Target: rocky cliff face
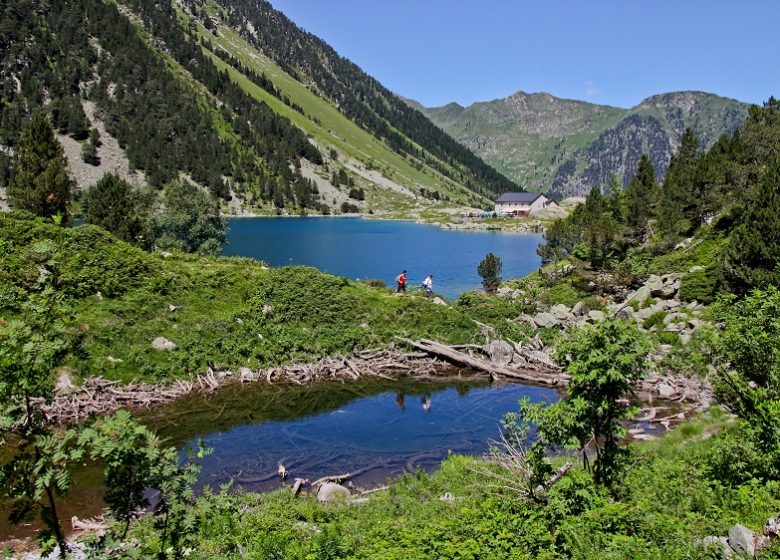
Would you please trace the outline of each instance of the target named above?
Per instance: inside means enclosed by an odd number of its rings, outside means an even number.
[[[595,185],[608,184],[615,175],[625,186],[633,174],[643,153],[648,153],[660,178],[665,174],[672,154],[679,144],[683,131],[690,126],[705,147],[711,145],[721,134],[733,132],[745,120],[748,104],[702,92],[676,92],[649,97],[633,108],[625,109],[557,98],[547,93],[530,94],[519,92],[507,98],[463,107],[453,103],[439,108],[421,108],[429,118],[527,190],[549,191],[560,196],[584,195]]]

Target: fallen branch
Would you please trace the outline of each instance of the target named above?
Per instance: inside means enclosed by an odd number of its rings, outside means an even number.
[[[555,386],[566,384],[570,376],[557,371],[544,374],[535,374],[529,371],[521,371],[502,366],[498,366],[486,361],[456,350],[449,346],[434,341],[423,339],[418,342],[400,337],[395,337],[415,348],[446,359],[451,362],[487,372],[493,376],[502,376],[533,383]]]
[[[539,494],[543,493],[547,491],[555,484],[571,469],[573,465],[571,462],[568,462],[560,468],[546,481],[542,484],[538,485],[536,489],[536,493]]]

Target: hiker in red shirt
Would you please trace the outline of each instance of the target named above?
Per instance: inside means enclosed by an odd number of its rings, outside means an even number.
[[[398,275],[396,279],[397,285],[397,293],[406,292],[406,275],[407,271],[403,270],[401,274]]]

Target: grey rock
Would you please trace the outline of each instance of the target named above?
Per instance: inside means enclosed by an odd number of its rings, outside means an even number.
[[[496,295],[500,297],[508,297],[511,295],[512,291],[508,286],[502,286],[497,290]]]
[[[656,304],[640,310],[634,315],[638,320],[643,321],[656,313],[661,312],[665,310],[662,305]]]
[[[567,320],[572,317],[572,312],[569,307],[563,304],[557,304],[550,309],[550,312],[558,319],[562,321]]]
[[[665,326],[665,330],[671,332],[676,332],[680,333],[684,331],[686,328],[686,324],[684,323],[670,323]]]
[[[615,316],[618,320],[622,320],[624,321],[629,320],[633,317],[634,313],[633,309],[629,305],[625,305],[625,306],[621,308],[616,312]]]
[[[740,524],[736,524],[729,530],[728,537],[728,543],[732,550],[738,553],[745,554],[751,557],[755,556],[756,548],[756,534],[751,530]]]
[[[159,336],[152,341],[151,345],[154,350],[161,351],[171,351],[176,348],[176,344],[169,340],[161,336]]]
[[[684,319],[688,316],[682,313],[671,313],[664,317],[664,324],[667,325],[677,320]]]
[[[492,364],[500,366],[507,366],[511,361],[514,354],[514,349],[508,342],[501,340],[497,340],[491,342],[484,347],[485,352],[489,355]]]
[[[669,398],[676,394],[675,389],[671,386],[665,383],[662,383],[657,386],[656,390],[658,394],[661,398]]]
[[[267,304],[264,304],[261,311],[263,315],[266,315],[272,311],[272,306]]]
[[[681,309],[682,305],[680,301],[676,299],[668,299],[670,300],[665,300],[661,302],[666,309],[670,311],[678,311]]]
[[[687,322],[691,329],[695,330],[699,328],[704,325],[704,321],[703,321],[699,319],[691,319]]]
[[[671,285],[667,285],[665,286],[654,294],[658,297],[664,299],[670,299],[674,297],[677,293],[680,287],[675,288],[675,285]]]
[[[594,322],[599,322],[604,321],[606,317],[604,312],[599,310],[592,310],[588,312],[588,318]]]
[[[649,290],[652,297],[658,297],[664,288],[664,284],[662,278],[656,275],[653,275],[645,282],[644,287]]]
[[[776,517],[769,518],[762,532],[765,535],[773,537],[776,537],[780,535],[780,516],[774,516]]]
[[[691,267],[688,271],[689,273],[693,273],[705,270],[705,267],[698,265]]]
[[[304,531],[309,532],[316,534],[321,532],[321,529],[317,525],[303,521],[297,521],[293,526]]]
[[[720,552],[723,558],[733,558],[734,553],[729,545],[728,538],[724,537],[708,536],[703,538],[701,542],[703,547],[708,548],[714,548]]]
[[[441,305],[446,306],[447,304],[444,300],[437,296],[433,298],[432,303],[436,305]]]
[[[573,315],[577,316],[581,316],[585,305],[584,303],[580,301],[575,304],[571,311]]]
[[[692,335],[688,333],[681,333],[680,335],[680,339],[683,345],[687,345],[692,339]]]
[[[321,485],[317,493],[317,500],[321,502],[329,502],[349,498],[351,494],[347,488],[339,484],[327,482]]]
[[[635,292],[633,294],[629,299],[629,301],[636,301],[642,303],[649,299],[651,296],[651,291],[650,287],[646,286],[642,286]]]
[[[540,313],[533,317],[533,321],[536,326],[540,328],[559,326],[560,322],[553,314],[549,313]]]

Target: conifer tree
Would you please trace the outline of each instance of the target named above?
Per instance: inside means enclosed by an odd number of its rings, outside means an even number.
[[[735,291],[744,293],[750,289],[780,284],[780,162],[773,161],[745,203],[746,207],[742,219],[731,235],[725,251],[724,267],[727,278]]]
[[[67,222],[67,209],[72,183],[67,174],[67,165],[62,148],[55,138],[50,124],[43,114],[38,114],[33,119],[29,127],[23,132],[14,161],[15,174],[9,186],[8,192],[12,208],[26,210],[43,217],[52,217],[60,214]]]
[[[647,233],[649,220],[655,216],[656,208],[660,195],[660,188],[655,178],[655,174],[652,163],[647,155],[643,154],[640,160],[637,172],[632,178],[625,192],[625,218],[632,237],[637,240],[643,238]]]
[[[697,193],[696,164],[699,153],[699,142],[689,127],[684,132],[679,150],[672,157],[669,169],[666,175],[659,204],[659,226],[664,233],[674,235],[685,234],[698,225],[702,203]]]
[[[148,221],[142,214],[141,198],[128,183],[115,174],[106,174],[91,188],[85,194],[83,203],[84,219],[86,223],[100,226],[123,240],[145,248],[149,247],[152,240]]]

